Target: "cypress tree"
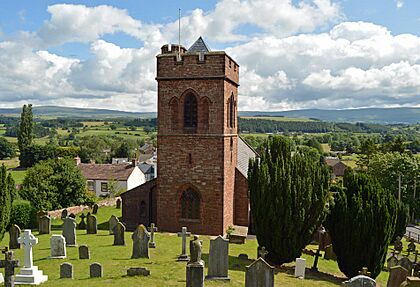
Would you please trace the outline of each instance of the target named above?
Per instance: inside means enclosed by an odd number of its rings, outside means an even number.
[[[18,145],[20,152],[20,160],[22,160],[22,156],[26,148],[30,146],[32,144],[33,134],[33,123],[32,106],[30,103],[28,106],[24,105],[22,109],[20,125],[19,124],[18,135]]]
[[[388,247],[394,234],[397,215],[397,203],[395,197],[388,191],[383,189],[377,180],[366,174],[356,174],[349,170],[345,175],[343,181],[343,188],[337,188],[334,205],[327,219],[326,225],[331,235],[333,247],[336,254],[339,268],[348,278],[358,275],[358,273],[363,267],[367,267],[375,279],[380,273],[386,257]]]
[[[320,159],[301,151],[297,151],[292,156],[292,146],[290,140],[284,137],[273,137],[268,139],[266,144],[262,149],[259,161],[251,161],[248,176],[248,181],[250,192],[251,211],[259,246],[265,246],[268,251],[268,260],[276,264],[281,264],[292,261],[301,255],[302,249],[310,242],[315,231],[325,218],[329,193],[330,172],[328,168]]]
[[[10,216],[11,208],[12,195],[14,194],[15,184],[14,186],[14,181],[11,176],[12,175],[7,175],[6,168],[3,164],[0,169],[0,241],[2,240],[5,232],[9,225]]]

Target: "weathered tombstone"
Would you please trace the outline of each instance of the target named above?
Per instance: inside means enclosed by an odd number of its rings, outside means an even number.
[[[59,259],[66,258],[66,241],[64,236],[55,234],[51,236],[50,240],[50,244],[51,254],[50,258],[55,258]]]
[[[44,215],[39,218],[38,226],[39,234],[50,234],[51,232],[51,217],[47,215]]]
[[[99,278],[103,277],[103,272],[102,265],[99,263],[94,263],[90,265],[90,278]]]
[[[86,224],[85,220],[86,216],[83,212],[80,216],[81,220],[79,224],[78,223],[78,228],[82,230],[86,229]]]
[[[199,235],[195,235],[193,239],[190,242],[190,260],[186,267],[186,287],[200,287],[204,286],[204,262],[201,258],[202,252],[202,243],[199,239]]]
[[[14,224],[10,227],[9,232],[9,249],[20,249],[21,247],[18,241],[19,235],[20,237],[21,229],[15,224]]]
[[[294,276],[298,278],[304,279],[305,278],[306,260],[302,258],[296,258],[296,262]]]
[[[235,226],[233,231],[229,234],[229,242],[235,244],[243,244],[245,243],[248,232],[248,227],[240,226]]]
[[[124,246],[125,244],[125,232],[126,228],[125,227],[121,222],[117,222],[117,223],[114,227],[113,234],[114,232],[114,241],[113,245],[117,245],[117,246],[121,245]]]
[[[264,246],[260,247],[262,246],[258,246],[257,249],[257,258],[261,257],[261,258],[265,259],[268,254],[268,252]]]
[[[121,209],[121,201],[122,203],[121,198],[118,198],[116,201],[116,207],[117,209]]]
[[[417,262],[414,266],[413,275],[415,277],[420,277],[420,264],[418,263]]]
[[[149,276],[150,274],[150,270],[146,268],[142,267],[132,267],[127,270],[127,276]]]
[[[407,281],[400,286],[402,287],[420,287],[420,278],[416,277],[407,277]]]
[[[332,260],[336,261],[337,259],[336,254],[334,252],[332,244],[325,246],[324,259],[327,260]]]
[[[229,263],[229,241],[221,236],[219,235],[216,239],[210,240],[210,244],[208,274],[206,277],[207,280],[220,280],[229,281],[228,273]]]
[[[93,206],[92,210],[92,214],[97,214],[99,206],[97,206],[99,205],[95,203]]]
[[[63,209],[61,215],[61,219],[64,219],[68,217],[68,213],[67,209]]]
[[[415,252],[416,250],[416,246],[413,238],[411,238],[410,240],[410,244],[409,242],[407,250],[408,254],[410,254],[411,252]]]
[[[398,287],[405,281],[406,281],[408,274],[408,270],[403,267],[399,266],[394,266],[396,267],[392,267],[389,273],[388,281],[387,283],[387,287]]]
[[[408,257],[404,257],[399,260],[398,265],[399,265],[407,270],[409,275],[411,275],[413,264]]]
[[[397,236],[394,243],[394,250],[398,252],[401,252],[403,249],[403,243],[401,241],[401,237],[399,236]]]
[[[392,267],[397,266],[398,264],[398,260],[396,256],[394,255],[396,254],[392,254],[387,260],[387,270],[390,271]]]
[[[345,286],[352,287],[376,287],[376,281],[371,278],[367,276],[363,275],[360,275],[356,276],[347,281],[343,282],[344,287]]]
[[[158,229],[159,228],[155,227],[155,224],[153,223],[150,224],[152,225],[148,228],[151,235],[150,241],[149,244],[149,248],[156,248],[156,244],[154,240],[154,235],[156,231],[157,233]]]
[[[358,272],[360,276],[361,275],[367,276],[369,277],[371,276],[371,272],[369,272],[367,267],[363,267],[361,271]]]
[[[192,234],[189,232],[187,232],[187,227],[182,227],[182,231],[180,232],[178,232],[178,237],[181,237],[182,239],[182,253],[179,255],[177,260],[180,261],[189,261],[189,258],[186,252],[186,238],[190,236]]]
[[[46,211],[40,210],[42,211],[38,211],[37,214],[37,222],[39,222],[40,217],[48,215],[48,212]]]
[[[48,276],[44,275],[42,271],[38,269],[38,267],[33,265],[33,261],[32,248],[34,245],[38,244],[38,239],[32,234],[30,229],[26,229],[20,234],[22,235],[18,238],[18,242],[24,247],[24,266],[20,270],[20,271],[15,277],[15,284],[33,284],[37,285],[42,283],[48,280]]]
[[[133,250],[131,259],[132,258],[149,258],[149,245],[150,235],[147,231],[144,225],[140,224],[136,229],[132,235],[133,245]]]
[[[77,246],[76,239],[76,220],[73,218],[67,217],[62,220],[64,221],[62,234],[65,238],[66,244],[66,246]]]
[[[95,215],[92,215],[88,214],[87,219],[87,226],[86,228],[87,234],[97,234],[97,219]]]
[[[14,268],[21,266],[19,260],[15,260],[13,251],[8,251],[7,248],[1,252],[5,254],[5,260],[0,260],[0,268],[4,268],[5,269],[4,282],[4,286],[7,287],[13,287],[14,285],[14,272],[15,274]]]
[[[110,235],[114,234],[113,231],[114,227],[116,226],[119,221],[117,217],[115,215],[111,215],[111,216],[108,222],[109,226],[109,233]]]
[[[86,245],[81,245],[78,250],[79,252],[79,259],[90,259],[90,251],[88,246]]]
[[[264,259],[259,258],[250,265],[246,267],[245,282],[245,287],[274,287],[274,267],[270,266]]]
[[[73,265],[70,263],[65,262],[60,265],[60,278],[68,278],[73,279]]]

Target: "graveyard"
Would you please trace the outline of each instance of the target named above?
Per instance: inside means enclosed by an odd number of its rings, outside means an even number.
[[[33,265],[38,267],[49,279],[41,286],[72,286],[77,283],[86,286],[132,286],[140,282],[146,286],[185,286],[186,278],[186,261],[176,261],[181,253],[181,239],[177,234],[156,232],[154,240],[156,247],[148,250],[149,259],[145,258],[134,258],[132,243],[132,232],[125,232],[125,246],[114,246],[114,236],[110,235],[108,221],[112,215],[121,218],[121,209],[110,207],[100,207],[96,215],[98,229],[97,234],[87,234],[86,230],[76,229],[76,247],[66,246],[66,258],[51,258],[50,238],[54,235],[61,235],[62,220],[58,217],[52,220],[52,229],[51,234],[39,234],[38,230],[33,230],[32,234],[37,238],[38,242],[33,248]],[[306,268],[305,279],[294,278],[294,261],[275,269],[275,286],[339,286],[346,277],[340,272],[335,261],[319,258],[318,266],[319,272],[309,271],[315,258],[306,254],[302,254],[302,258],[306,260]],[[256,239],[248,238],[245,244],[229,244],[229,261],[228,276],[230,281],[219,281],[205,280],[205,286],[244,286],[246,266],[251,265],[255,260],[258,245]],[[205,263],[204,276],[208,275],[210,237],[205,235],[198,238],[203,241],[202,258]],[[60,279],[60,265],[66,262],[73,265],[73,279]],[[141,267],[147,268],[150,272],[150,276],[127,276],[127,269]],[[102,266],[103,278],[90,278],[89,265],[98,263]],[[378,286],[386,286],[389,272],[383,271],[376,280]],[[88,246],[88,259],[79,259],[79,246]],[[19,259],[22,267],[24,261],[24,249],[14,249],[15,259]],[[0,246],[8,246],[9,239],[7,233]],[[193,239],[192,235],[186,238],[187,244],[186,251],[189,255],[189,241]],[[306,248],[315,251],[318,246],[310,245]],[[237,258],[241,254],[247,254],[249,259]],[[404,251],[408,245],[407,240],[402,240]],[[75,222],[81,222],[78,215]],[[15,270],[16,275],[19,269]]]

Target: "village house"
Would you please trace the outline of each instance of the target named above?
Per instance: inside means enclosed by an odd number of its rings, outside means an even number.
[[[344,164],[339,158],[333,157],[326,157],[325,159],[325,163],[332,168],[332,178],[333,180],[337,178],[337,177],[341,177],[344,176],[345,170],[347,169],[347,165]]]

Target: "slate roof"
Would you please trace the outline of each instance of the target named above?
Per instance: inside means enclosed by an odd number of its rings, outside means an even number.
[[[86,164],[82,163],[78,165],[84,177],[88,180],[116,180],[123,181],[127,180],[132,173],[135,167],[132,166],[132,164]]]
[[[201,36],[196,40],[196,41],[187,51],[187,53],[191,53],[206,52],[210,52],[210,50],[204,41]]]
[[[258,156],[257,152],[250,146],[239,136],[238,139],[237,161],[237,165],[236,167],[242,174],[246,179],[248,176],[248,167],[250,158],[254,159]]]
[[[143,173],[143,174],[152,173],[153,171],[153,166],[154,165],[150,164],[143,162],[144,163],[140,163],[138,166]]]

